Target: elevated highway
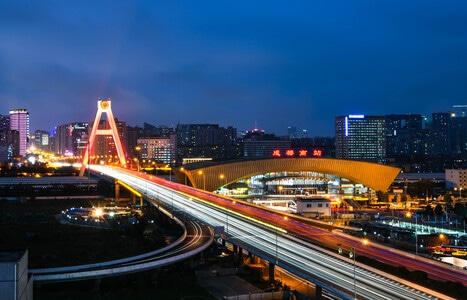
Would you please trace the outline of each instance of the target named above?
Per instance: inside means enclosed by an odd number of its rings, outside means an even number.
[[[59,282],[83,280],[113,276],[144,271],[150,269],[158,268],[181,261],[185,260],[201,252],[211,245],[214,237],[212,227],[197,220],[193,220],[190,216],[179,212],[177,216],[161,207],[159,209],[174,218],[182,225],[184,232],[181,237],[168,246],[148,253],[122,259],[91,264],[72,266],[59,267],[55,268],[31,269],[28,272],[33,275],[33,279],[35,283]],[[153,199],[147,199],[153,203]]]
[[[247,251],[268,261],[271,266],[277,265],[315,284],[339,298],[350,299],[356,296],[362,299],[450,299],[449,297],[388,275],[376,270],[368,270],[369,268],[325,251],[304,240],[303,237],[315,236],[321,239],[330,239],[334,238],[331,232],[316,228],[294,219],[285,219],[271,212],[255,208],[243,203],[237,203],[230,199],[148,175],[121,169],[117,169],[101,166],[92,166],[94,170],[124,182],[137,190],[150,199],[157,199],[156,204],[162,204],[170,210],[175,211],[182,211],[213,226],[223,226],[225,230],[224,238]],[[401,253],[381,254],[389,249],[380,249],[375,246],[368,247],[364,249],[356,242],[346,240],[345,243],[357,248],[357,255],[361,253],[385,256],[396,261]],[[451,272],[449,276],[456,276],[462,282],[463,274]],[[464,277],[463,283],[467,284]]]

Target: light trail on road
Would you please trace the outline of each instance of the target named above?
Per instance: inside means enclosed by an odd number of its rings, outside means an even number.
[[[322,237],[325,231],[303,223],[294,219],[286,220],[271,212],[259,209],[210,193],[168,181],[146,174],[139,174],[121,169],[116,170],[108,167],[96,167],[97,171],[126,182],[157,203],[165,205],[168,209],[181,210],[214,226],[224,226],[228,231],[227,239],[249,251],[296,274],[332,292],[340,297],[348,298],[354,291],[361,299],[433,299],[438,298],[449,299],[449,297],[410,283],[401,284],[397,279],[387,277],[367,270],[361,265],[356,266],[336,256],[327,254],[320,250],[314,245],[298,239],[301,235]],[[359,280],[355,281],[354,272]],[[327,232],[330,240],[331,233]]]

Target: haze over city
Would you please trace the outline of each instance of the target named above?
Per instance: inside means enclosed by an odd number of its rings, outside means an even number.
[[[114,116],[130,125],[193,123],[216,123],[244,130],[252,129],[255,125],[271,133],[285,134],[288,125],[307,130],[310,136],[334,136],[334,116],[353,114],[380,115],[396,113],[419,113],[430,117],[432,112],[449,112],[453,105],[467,104],[465,81],[467,77],[467,2],[459,1],[335,1],[286,3],[281,1],[190,2],[118,1],[68,2],[54,1],[7,1],[0,3],[0,114],[7,114],[10,109],[26,108],[31,114],[31,130],[41,129],[50,130],[63,123],[92,121],[95,114],[97,98],[112,98]]]

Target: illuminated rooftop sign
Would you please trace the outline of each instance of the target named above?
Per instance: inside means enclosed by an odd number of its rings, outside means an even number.
[[[276,149],[272,151],[272,156],[275,157],[321,157],[322,155],[322,150],[318,149],[316,149],[312,151],[311,152],[305,149],[296,150],[292,149],[282,150]]]

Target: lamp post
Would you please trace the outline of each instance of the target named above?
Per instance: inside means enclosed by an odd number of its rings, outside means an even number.
[[[416,214],[415,213],[415,217],[414,215],[416,221],[415,232],[415,245],[416,255],[418,255],[418,238],[417,234],[418,222],[418,218]],[[410,219],[412,216],[411,212],[410,211],[406,213],[406,216]]]
[[[227,179],[224,174],[220,174],[219,177],[219,179],[224,181],[223,187],[225,188],[223,189],[226,189],[227,181]]]
[[[289,217],[285,216],[281,219],[278,219],[275,223],[275,255],[276,261],[275,263],[277,266],[278,262],[278,226],[280,221],[283,220],[287,220],[288,218]]]
[[[140,172],[140,168],[139,159],[138,158],[134,158],[136,165],[138,174]]]
[[[355,242],[351,248],[349,250],[349,258],[353,258],[353,273],[354,295],[354,299],[357,299],[356,284],[356,253],[357,245],[360,243],[364,245],[366,245],[369,243],[367,239],[364,239],[360,242]],[[339,243],[341,244],[338,244],[339,249],[338,250],[339,254],[342,254],[342,248],[343,244]]]
[[[439,236],[440,244],[442,246],[444,238],[445,238],[445,236],[442,232]]]
[[[184,174],[184,184],[187,185],[187,179],[186,172],[185,168],[181,167],[180,169]]]
[[[224,186],[226,186],[227,182],[227,180],[224,174],[220,174],[219,177],[221,180],[224,180]]]
[[[137,170],[139,174],[140,171],[140,154],[141,146],[136,146],[135,149],[137,153]]]

